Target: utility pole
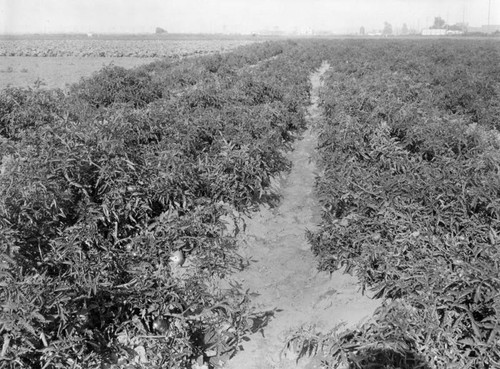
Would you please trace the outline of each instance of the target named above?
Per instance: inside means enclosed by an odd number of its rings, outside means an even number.
[[[489,0],[488,13],[488,25],[487,31],[489,34],[490,28],[490,22],[491,6],[491,0]]]
[[[466,32],[465,19],[465,13],[466,11],[465,6],[465,2],[463,6],[462,24],[462,32]]]

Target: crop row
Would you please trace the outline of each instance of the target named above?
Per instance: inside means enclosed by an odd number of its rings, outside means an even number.
[[[323,213],[319,230],[308,234],[314,253],[320,257],[320,269],[332,271],[344,267],[358,276],[363,287],[371,290],[375,298],[382,298],[384,302],[371,321],[354,330],[332,332],[308,341],[323,346],[331,366],[336,367],[342,360],[357,369],[376,364],[385,367],[412,368],[498,368],[500,364],[500,76],[498,47],[491,43],[476,41],[422,41],[413,42],[361,41],[339,44],[330,57],[331,70],[327,74],[320,98],[325,115],[319,139],[322,173],[316,181]]]
[[[72,86],[69,91],[8,88],[0,93],[0,154],[2,158],[0,180],[0,277],[2,306],[0,312],[1,363],[3,367],[49,368],[64,367],[159,367],[178,368],[207,365],[214,367],[235,353],[243,336],[260,328],[273,313],[249,311],[247,293],[228,279],[232,271],[242,268],[245,263],[236,253],[235,236],[240,226],[238,211],[248,211],[260,202],[274,201],[277,195],[270,191],[270,177],[290,168],[284,153],[305,124],[304,107],[309,97],[308,73],[321,62],[319,58],[304,58],[304,46],[293,43],[254,44],[231,53],[176,62],[161,61],[131,70],[110,66]],[[177,268],[169,259],[180,252],[187,258],[185,268]],[[216,287],[225,279],[225,288]]]
[[[243,40],[168,40],[155,39],[134,40],[92,39],[42,39],[0,40],[0,56],[58,57],[70,56],[89,57],[171,57],[183,57],[200,54],[208,54],[218,52],[226,52],[241,46],[250,44],[255,41]]]

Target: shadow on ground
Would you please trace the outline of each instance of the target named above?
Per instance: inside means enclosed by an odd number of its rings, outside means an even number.
[[[350,363],[347,369],[430,369],[430,367],[422,356],[411,351],[400,352],[385,348],[371,348],[369,349],[363,350],[349,358]]]

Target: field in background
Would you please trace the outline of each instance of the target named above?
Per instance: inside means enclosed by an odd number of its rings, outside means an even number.
[[[196,54],[209,54],[216,51],[220,52],[230,50],[236,47],[255,42],[251,40],[216,39],[208,40],[184,40],[138,39],[116,39],[88,38],[86,39],[31,39],[9,40],[0,40],[0,56],[35,56],[42,57],[53,56],[108,57],[184,57]]]
[[[0,37],[0,89],[10,86],[17,87],[34,87],[37,80],[41,81],[44,88],[65,88],[67,84],[76,83],[82,76],[87,76],[109,64],[130,68],[164,58],[177,59],[198,55],[206,55],[218,52],[226,52],[234,49],[239,46],[246,45],[262,40],[254,38],[234,37],[181,36],[129,35],[97,35],[90,37],[83,35],[47,35],[39,38],[34,35]]]
[[[82,76],[89,76],[103,67],[111,64],[127,68],[132,68],[141,65],[149,63],[160,58],[141,58],[125,57],[121,58],[103,57],[48,57],[44,58],[34,57],[0,57],[0,90],[9,86],[18,87],[34,87],[38,80],[41,82],[41,86],[45,88],[65,88],[67,84],[77,83]]]

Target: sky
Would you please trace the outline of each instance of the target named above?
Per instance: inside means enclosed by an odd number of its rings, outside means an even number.
[[[356,33],[362,25],[367,32],[381,30],[385,22],[389,22],[395,29],[400,28],[405,22],[409,28],[422,29],[432,25],[434,17],[441,16],[449,25],[464,21],[471,26],[480,26],[488,23],[488,9],[490,9],[490,24],[500,24],[500,0],[0,0],[0,33],[139,33],[153,33],[156,27],[161,27],[172,33],[250,33],[265,30],[279,30],[287,32],[303,31],[308,29],[330,31],[336,33]]]

